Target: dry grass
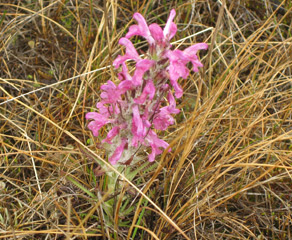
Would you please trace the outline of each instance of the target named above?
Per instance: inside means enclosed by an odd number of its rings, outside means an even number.
[[[251,1],[220,1],[192,1],[87,1],[15,1],[11,0],[0,4],[0,232],[0,239],[208,239],[292,239],[291,227],[292,173],[292,14],[291,5],[288,1],[280,6],[276,1],[263,0]],[[184,86],[185,94],[179,106],[183,111],[177,118],[177,124],[161,135],[172,145],[173,151],[157,159],[159,167],[140,174],[115,196],[109,196],[104,185],[106,179],[98,171],[98,165],[92,156],[104,159],[103,153],[95,146],[98,140],[93,138],[86,126],[84,115],[92,109],[99,98],[99,86],[109,79],[116,79],[116,72],[110,64],[119,52],[118,39],[125,34],[134,12],[140,11],[149,22],[164,23],[171,8],[177,9],[176,23],[182,31],[177,34],[175,41],[186,38],[173,45],[182,49],[196,42],[209,42],[209,51],[200,53],[205,69],[180,82]],[[119,215],[123,196],[127,196],[132,207],[126,216]],[[103,209],[105,201],[115,201],[114,215],[108,216]],[[108,226],[109,219],[114,222]]]

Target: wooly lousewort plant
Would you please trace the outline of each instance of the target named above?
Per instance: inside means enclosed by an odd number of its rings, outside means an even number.
[[[206,43],[199,43],[191,46],[182,51],[178,49],[173,50],[170,41],[176,33],[177,27],[173,20],[176,13],[173,8],[163,30],[158,24],[154,23],[148,26],[145,20],[141,14],[135,13],[133,17],[139,24],[130,26],[128,33],[119,40],[119,44],[125,46],[126,52],[123,56],[119,55],[113,62],[115,68],[122,67],[118,75],[120,83],[117,85],[110,80],[105,84],[101,86],[101,101],[97,103],[98,112],[90,112],[86,114],[86,119],[93,119],[88,125],[94,136],[99,136],[99,130],[107,124],[109,130],[106,138],[102,140],[102,144],[109,154],[109,162],[113,165],[128,165],[136,162],[135,157],[137,153],[151,148],[151,153],[148,154],[149,161],[153,162],[156,156],[162,153],[164,149],[168,148],[169,144],[158,137],[155,130],[165,130],[175,122],[172,115],[177,114],[181,111],[176,108],[176,103],[175,98],[179,98],[183,95],[183,91],[177,80],[181,77],[185,79],[189,76],[189,70],[185,64],[191,62],[193,66],[193,71],[198,72],[198,68],[203,66],[199,60],[197,54],[197,50],[209,48]],[[149,45],[145,58],[141,58],[131,41],[129,39],[133,36],[141,36],[145,38]],[[136,67],[132,77],[129,73],[126,63],[127,60],[135,60]],[[173,97],[171,85],[175,93]],[[169,147],[168,151],[172,151]]]

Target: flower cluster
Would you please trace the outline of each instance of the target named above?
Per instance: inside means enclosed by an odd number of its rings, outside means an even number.
[[[177,27],[173,20],[176,14],[174,9],[172,9],[163,31],[159,25],[155,23],[148,26],[145,20],[141,14],[135,13],[133,17],[139,24],[130,26],[129,31],[125,36],[119,40],[119,44],[125,46],[126,51],[123,56],[119,55],[113,62],[115,68],[122,68],[118,76],[120,83],[117,85],[110,80],[105,84],[101,86],[101,101],[97,103],[98,112],[91,112],[86,114],[86,119],[94,119],[88,125],[94,136],[98,136],[100,130],[104,125],[109,125],[109,131],[102,143],[108,143],[110,155],[109,162],[114,165],[118,162],[121,164],[129,164],[138,150],[146,149],[151,146],[151,152],[148,156],[150,162],[154,161],[156,155],[160,154],[169,146],[167,142],[159,139],[154,129],[159,130],[166,130],[168,126],[174,124],[174,119],[172,115],[181,112],[176,107],[176,102],[171,90],[170,84],[174,89],[176,99],[183,95],[183,91],[177,80],[181,77],[186,79],[189,74],[189,70],[186,66],[187,62],[191,62],[193,66],[193,71],[198,72],[198,68],[203,66],[197,56],[197,51],[201,49],[207,49],[208,45],[204,43],[200,43],[189,47],[182,51],[177,49],[171,50],[170,40],[176,35]],[[145,38],[149,44],[148,52],[145,59],[140,57],[131,41],[128,39],[134,36],[141,36]],[[135,72],[130,76],[126,62],[128,60],[134,60],[136,64]]]

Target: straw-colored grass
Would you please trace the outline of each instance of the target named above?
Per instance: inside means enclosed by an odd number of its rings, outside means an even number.
[[[0,5],[0,239],[231,239],[292,239],[291,227],[292,171],[292,7],[291,2],[266,0],[248,1],[131,1],[76,1],[58,0],[22,1],[10,0]],[[114,58],[123,52],[117,42],[133,23],[132,14],[137,11],[144,15],[149,24],[154,22],[163,25],[172,7],[177,11],[176,22],[179,30],[172,46],[182,49],[197,42],[208,42],[209,49],[200,53],[204,68],[198,73],[192,73],[187,80],[179,80],[185,92],[177,107],[181,109],[176,125],[158,134],[171,144],[172,151],[157,158],[158,167],[141,173],[131,182],[121,176],[126,186],[112,197],[104,190],[105,178],[94,158],[107,159],[97,145],[99,140],[93,137],[88,129],[85,114],[93,109],[99,99],[100,85],[110,79],[117,82],[117,72],[111,65]],[[131,200],[127,207],[132,207],[127,215],[122,217],[120,207],[124,196]],[[109,217],[104,208],[104,202],[115,200],[113,215]],[[143,54],[145,44],[137,38],[137,45]],[[108,226],[109,218],[114,223]]]

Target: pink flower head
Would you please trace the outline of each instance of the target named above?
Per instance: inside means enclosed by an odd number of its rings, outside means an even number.
[[[203,66],[197,55],[197,51],[203,49],[207,49],[208,45],[204,43],[200,43],[189,47],[182,51],[178,49],[172,51],[170,41],[177,32],[177,26],[173,21],[176,14],[175,9],[172,9],[163,30],[158,24],[154,23],[148,26],[143,16],[136,12],[133,17],[138,23],[130,27],[127,35],[119,40],[119,44],[126,48],[124,56],[119,55],[113,62],[114,67],[118,68],[122,65],[117,78],[121,81],[116,85],[111,79],[101,86],[101,101],[97,103],[98,113],[91,112],[86,114],[86,119],[94,119],[88,125],[94,136],[98,136],[99,131],[104,125],[108,124],[109,132],[102,142],[110,144],[109,150],[109,162],[114,165],[118,163],[126,163],[136,155],[134,154],[140,154],[138,150],[151,147],[151,153],[148,155],[150,163],[154,161],[156,156],[162,153],[169,145],[157,136],[155,130],[165,130],[171,125],[175,123],[173,115],[177,114],[181,111],[176,108],[176,102],[171,87],[174,89],[176,99],[183,95],[183,90],[178,83],[179,78],[186,79],[189,75],[189,70],[187,65],[190,61],[193,66],[193,71],[198,71],[198,68]],[[136,35],[144,37],[149,42],[149,48],[143,59],[139,56],[137,51],[129,38]],[[129,73],[126,63],[129,59],[134,60],[136,65],[133,75]],[[172,151],[169,147],[168,151]]]
[[[148,42],[151,45],[155,43],[155,42],[151,34],[145,19],[144,18],[140,13],[135,13],[133,16],[133,18],[137,21],[138,25],[134,25],[130,26],[129,31],[126,35],[126,38],[129,38],[136,35],[144,37]]]

